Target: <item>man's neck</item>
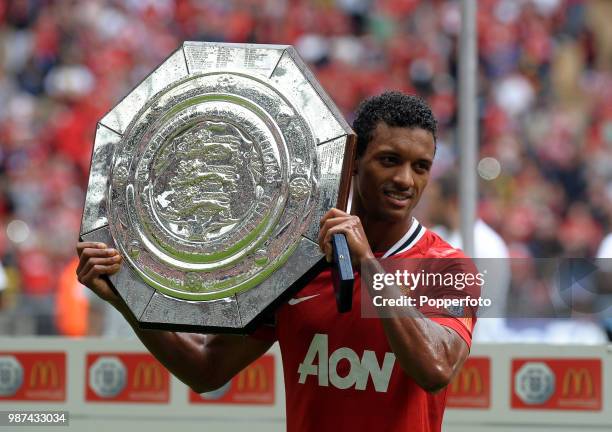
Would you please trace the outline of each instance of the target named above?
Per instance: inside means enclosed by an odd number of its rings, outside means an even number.
[[[400,222],[396,221],[376,220],[372,218],[368,218],[367,214],[362,207],[357,204],[353,206],[351,213],[360,217],[368,241],[373,252],[385,252],[401,239],[406,234],[412,223],[413,219],[410,215],[406,220]]]

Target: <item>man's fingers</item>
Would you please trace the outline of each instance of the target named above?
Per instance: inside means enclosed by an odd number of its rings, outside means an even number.
[[[318,239],[318,243],[323,251],[324,239],[326,234],[332,227],[336,226],[345,222],[351,218],[350,214],[349,216],[344,216],[327,219],[323,224],[320,229]]]
[[[353,221],[353,216],[349,215],[328,219],[323,225],[319,232],[318,243],[322,251],[324,251],[324,245],[330,241],[330,237],[329,232],[334,228],[340,226],[345,227],[340,231],[334,231],[337,232],[344,232],[352,225]]]
[[[331,242],[332,235],[336,233],[345,233],[347,236],[351,234],[356,224],[361,224],[358,218],[340,210],[334,208],[327,212],[321,221],[318,242],[320,249],[325,255],[328,262],[333,261],[333,248]]]
[[[103,275],[110,275],[114,274],[120,270],[120,264],[114,264],[112,265],[94,265],[86,272],[82,272],[83,274],[79,276],[79,281],[86,286],[90,286],[95,279]]]
[[[332,208],[324,214],[320,221],[320,227],[322,227],[326,220],[331,217],[333,216],[333,211],[336,209]]]
[[[118,251],[112,248],[108,248],[106,244],[99,242],[79,242],[76,248],[79,255],[79,263],[76,272],[78,281],[89,288],[96,294],[103,299],[109,301],[114,301],[115,296],[110,287],[108,282],[100,278],[104,275],[112,275],[118,272],[121,267],[122,258]]]
[[[343,224],[337,225],[333,227],[328,230],[324,239],[323,240],[323,244],[325,245],[325,249],[324,249],[328,263],[333,261],[333,257],[332,236],[335,234],[345,234],[347,237],[347,241],[349,234],[352,232],[350,223],[345,223]]]
[[[350,227],[348,224],[344,224],[340,225],[337,225],[333,227],[328,230],[327,231],[325,238],[323,240],[324,244],[329,245],[327,244],[331,245],[331,242],[333,234],[342,233],[346,235],[347,235],[351,232]]]
[[[80,256],[84,249],[88,248],[101,249],[105,249],[107,248],[106,244],[99,242],[78,242],[76,246],[76,250],[78,255]]]
[[[84,248],[81,252],[79,262],[77,269],[77,273],[79,273],[87,263],[87,262],[93,258],[108,258],[120,256],[115,249],[106,249],[88,248]]]
[[[88,273],[90,269],[94,266],[98,265],[105,266],[109,266],[121,263],[121,255],[117,255],[112,257],[96,258],[90,258],[83,266],[79,272],[84,274]]]
[[[328,219],[338,217],[346,216],[350,216],[349,214],[336,208],[332,208],[323,216],[320,222],[320,227],[324,226],[323,225]]]
[[[325,231],[324,237],[319,242],[321,250],[326,256],[326,260],[330,263],[333,259],[332,234],[341,233],[348,234],[350,230],[350,225],[345,220],[344,222],[331,227]]]
[[[81,259],[85,258],[86,259],[92,257],[102,257],[106,256],[110,257],[118,254],[118,250],[111,248],[84,248],[81,253]]]

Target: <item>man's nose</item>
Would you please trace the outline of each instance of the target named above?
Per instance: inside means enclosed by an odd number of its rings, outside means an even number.
[[[408,166],[402,166],[398,168],[393,177],[393,180],[395,184],[403,189],[406,189],[414,187],[414,173],[411,166],[407,165]]]

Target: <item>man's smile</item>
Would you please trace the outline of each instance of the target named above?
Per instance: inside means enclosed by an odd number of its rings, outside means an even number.
[[[388,189],[384,189],[383,192],[387,199],[393,206],[398,207],[404,207],[410,204],[410,202],[414,197],[414,192],[410,191],[400,191]]]

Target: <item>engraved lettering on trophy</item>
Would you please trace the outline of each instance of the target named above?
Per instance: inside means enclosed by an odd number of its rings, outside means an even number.
[[[261,177],[262,162],[260,154],[253,140],[230,122],[206,120],[193,126],[183,133],[173,138],[172,144],[177,150],[172,153],[163,150],[157,154],[169,161],[154,161],[153,166],[160,169],[151,174],[153,187],[152,200],[156,211],[168,230],[178,236],[191,241],[204,241],[213,239],[233,229],[247,214],[258,193],[258,184]]]
[[[218,48],[217,59],[217,63],[216,65],[218,69],[226,68],[229,62],[230,63],[231,63],[232,57],[232,51],[231,49],[226,47],[221,46]]]
[[[244,66],[249,69],[265,69],[269,66],[266,64],[269,60],[269,56],[267,50],[262,50],[250,48],[251,49],[246,49],[245,57]]]
[[[320,170],[323,175],[330,173],[332,173],[335,179],[336,173],[342,168],[344,154],[342,152],[338,147],[330,146],[321,146],[325,148],[319,147],[318,151],[320,152],[319,157]]]
[[[212,58],[217,48],[210,46],[201,47],[190,45],[185,45],[185,52],[187,57],[194,69],[198,70],[203,69],[208,69],[212,67],[213,63]]]

